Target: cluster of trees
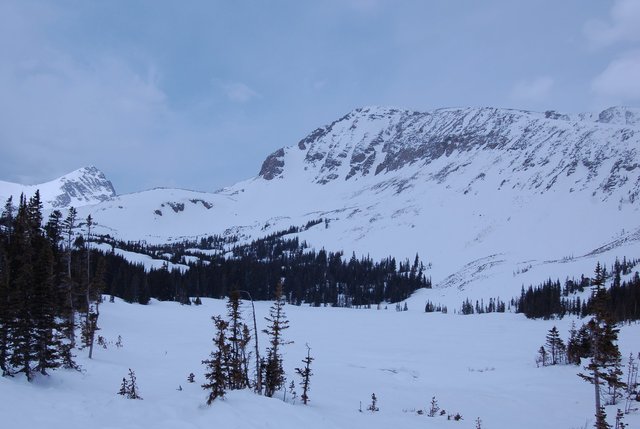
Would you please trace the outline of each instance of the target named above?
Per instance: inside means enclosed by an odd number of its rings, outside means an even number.
[[[425,305],[425,312],[429,313],[432,312],[441,312],[445,314],[448,312],[446,305],[444,306],[440,304],[434,304],[430,301],[428,300]]]
[[[43,219],[41,198],[38,191],[28,201],[23,195],[15,207],[12,198],[8,198],[0,217],[0,368],[4,376],[23,373],[30,381],[36,373],[46,374],[50,370],[60,367],[75,368],[73,350],[79,346],[88,348],[91,357],[99,313],[99,292],[103,287],[104,259],[93,259],[82,236],[76,237],[74,230],[78,227],[75,210],[71,209],[64,220],[60,211],[53,211],[45,224]],[[90,216],[83,224],[88,238],[91,232],[92,220]],[[81,343],[77,344],[76,329],[81,326]]]
[[[524,286],[519,298],[513,300],[516,312],[525,314],[529,318],[539,318],[548,319],[557,317],[561,318],[567,315],[575,315],[583,318],[594,313],[594,305],[593,296],[585,300],[577,296],[570,296],[587,288],[594,286],[593,280],[582,276],[580,281],[567,280],[563,288],[559,280],[553,281],[549,280],[536,287],[529,286],[525,291]],[[600,268],[602,281],[612,278],[611,287],[604,290],[608,297],[606,301],[607,310],[615,322],[624,322],[640,320],[640,276],[637,271],[630,280],[622,282],[620,276],[631,274],[631,269],[637,261],[628,261],[624,258],[623,262],[615,261],[612,274],[608,275],[604,268]]]
[[[275,291],[275,300],[266,319],[268,325],[262,332],[268,336],[268,346],[264,357],[260,357],[258,343],[257,328],[254,312],[255,357],[256,361],[254,375],[250,376],[251,352],[248,347],[251,340],[250,328],[243,320],[241,309],[240,291],[236,290],[230,294],[227,303],[227,319],[220,316],[213,317],[216,333],[213,340],[215,348],[208,359],[202,362],[206,367],[205,377],[207,381],[201,386],[208,391],[207,403],[211,404],[215,399],[224,397],[227,390],[235,390],[252,388],[256,393],[271,397],[285,386],[286,379],[283,362],[282,348],[291,342],[284,340],[283,333],[289,326],[284,309],[285,303],[280,282]],[[309,402],[310,378],[312,374],[310,366],[313,359],[310,354],[310,349],[307,345],[307,356],[303,359],[304,367],[295,369],[302,380],[300,384],[303,390],[301,398],[305,405]],[[290,390],[294,393],[293,381]]]
[[[479,300],[481,301],[476,300],[474,305],[468,298],[463,302],[459,313],[464,315],[475,314],[492,313],[496,312],[503,313],[506,311],[506,304],[499,298],[490,298],[486,306],[483,299]]]
[[[342,252],[328,252],[323,249],[318,251],[306,249],[306,244],[300,244],[297,238],[287,239],[273,237],[265,240],[257,240],[233,252],[211,256],[200,254],[198,262],[185,264],[189,268],[168,270],[168,265],[147,272],[141,267],[130,264],[113,253],[106,255],[106,286],[105,293],[120,297],[129,302],[147,303],[150,298],[162,300],[173,300],[188,304],[190,296],[223,298],[236,288],[249,291],[256,300],[269,300],[273,294],[275,284],[279,278],[285,278],[283,293],[286,302],[298,305],[304,302],[315,306],[368,307],[383,302],[397,302],[405,299],[418,288],[431,287],[431,281],[425,275],[425,267],[417,255],[412,263],[408,260],[398,263],[392,256],[375,263],[370,257],[344,259]],[[153,256],[159,250],[152,250],[148,255]],[[137,251],[143,251],[146,247],[140,247]]]
[[[606,405],[615,405],[626,393],[627,401],[640,399],[638,395],[637,376],[637,367],[631,355],[629,366],[629,375],[627,382],[623,382],[622,359],[617,343],[619,329],[613,316],[610,293],[604,288],[605,276],[604,270],[597,264],[595,272],[595,277],[591,280],[592,288],[592,293],[588,304],[591,316],[589,320],[578,329],[573,324],[567,344],[562,340],[556,327],[551,328],[546,337],[546,344],[540,347],[536,361],[540,365],[546,366],[550,365],[569,364],[580,365],[586,358],[588,360],[583,372],[578,375],[584,380],[594,385],[595,393],[595,410],[596,428],[603,429],[610,427],[606,420],[605,409],[600,399],[606,394],[608,398]],[[620,421],[622,413],[618,412],[617,421]],[[634,370],[636,375],[632,376]]]

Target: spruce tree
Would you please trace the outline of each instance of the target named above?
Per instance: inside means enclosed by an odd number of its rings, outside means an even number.
[[[302,378],[300,385],[302,389],[302,393],[301,398],[305,406],[309,402],[309,398],[308,393],[310,389],[310,378],[313,374],[310,367],[311,362],[315,359],[310,356],[310,348],[308,344],[306,344],[307,352],[307,356],[301,361],[304,363],[304,367],[295,369],[296,373]]]
[[[64,301],[62,308],[64,321],[63,332],[69,343],[67,350],[64,354],[66,363],[63,365],[68,368],[71,357],[71,350],[75,348],[76,342],[75,332],[76,324],[75,318],[74,299],[75,289],[77,288],[77,284],[72,275],[72,254],[74,238],[74,231],[76,224],[77,213],[74,207],[70,207],[66,218],[62,223],[62,233],[64,237],[64,241],[66,269],[66,274],[63,281]]]
[[[229,355],[229,345],[227,341],[226,334],[228,323],[219,316],[212,317],[216,328],[216,335],[213,340],[216,348],[211,354],[211,359],[201,361],[206,367],[207,371],[205,374],[206,383],[202,385],[202,388],[209,391],[206,404],[210,405],[215,399],[224,397],[226,391],[227,383]]]
[[[11,249],[13,255],[12,263],[15,274],[12,278],[10,302],[12,307],[11,312],[14,318],[11,328],[10,343],[11,354],[9,362],[13,372],[23,373],[30,382],[33,377],[34,370],[33,363],[36,359],[36,340],[34,336],[34,329],[35,323],[31,313],[32,299],[35,293],[34,288],[33,248],[31,244],[31,238],[33,234],[33,225],[29,216],[29,211],[25,197],[21,195],[16,218]]]
[[[286,318],[284,310],[285,303],[283,298],[282,289],[282,283],[279,282],[276,288],[275,295],[275,299],[270,309],[270,316],[265,318],[268,323],[268,328],[262,331],[269,336],[269,346],[267,350],[267,356],[264,365],[264,382],[265,396],[272,397],[283,385],[285,381],[282,356],[280,350],[282,346],[291,343],[284,340],[282,336],[282,331],[286,330],[289,326],[289,322]]]
[[[546,337],[546,347],[549,353],[549,361],[550,365],[555,365],[564,363],[566,355],[566,347],[558,332],[557,328],[554,325],[549,331]]]
[[[619,365],[621,358],[616,342],[618,331],[607,309],[608,296],[604,287],[604,274],[598,262],[595,272],[595,276],[592,282],[593,286],[592,295],[592,308],[593,316],[586,325],[589,333],[591,348],[591,358],[589,363],[584,369],[588,372],[578,374],[582,379],[594,384],[596,429],[602,429],[609,428],[606,418],[606,414],[601,403],[601,386],[606,383],[610,388],[621,388],[625,384],[620,380]]]
[[[245,325],[242,321],[240,294],[236,289],[229,294],[227,303],[228,329],[229,355],[229,377],[228,384],[230,390],[242,389],[247,387],[247,382],[248,376],[246,370],[246,345],[248,341],[244,337],[248,333],[248,329],[244,329]]]

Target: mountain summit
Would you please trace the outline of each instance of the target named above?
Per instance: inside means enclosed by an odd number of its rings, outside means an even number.
[[[44,207],[60,209],[72,206],[77,207],[87,205],[97,204],[108,200],[116,195],[113,185],[99,169],[93,166],[87,166],[48,182],[34,185],[24,185],[0,181],[0,196],[4,201],[11,195],[16,202],[22,192],[29,197],[39,189]]]
[[[410,167],[417,167],[419,180],[441,183],[469,176],[469,181],[460,190],[468,193],[478,179],[491,184],[495,191],[510,187],[530,194],[554,190],[569,192],[587,189],[604,199],[615,195],[625,200],[635,200],[640,192],[638,177],[638,148],[640,144],[640,110],[617,107],[610,108],[598,114],[565,115],[550,111],[544,113],[492,108],[450,108],[424,112],[375,107],[367,107],[355,110],[326,126],[317,129],[294,146],[277,150],[264,161],[259,176],[266,180],[303,176],[314,183],[323,184],[334,181],[353,181],[377,176],[378,180]]]

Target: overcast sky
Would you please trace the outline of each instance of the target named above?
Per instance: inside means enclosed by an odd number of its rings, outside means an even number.
[[[550,109],[569,112],[596,111],[612,105],[640,106],[640,0],[431,0],[257,0],[253,1],[65,0],[0,0],[0,180],[32,184],[44,182],[86,165],[95,165],[110,178],[119,194],[161,186],[211,191],[257,175],[263,158],[280,147],[292,145],[313,130],[362,105],[386,105],[421,110],[455,106],[491,106],[543,111]]]

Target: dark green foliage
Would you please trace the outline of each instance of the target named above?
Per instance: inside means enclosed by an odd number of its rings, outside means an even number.
[[[85,308],[78,285],[83,284],[84,279],[92,278],[95,285],[100,285],[103,273],[82,263],[82,249],[73,246],[74,211],[63,221],[62,213],[54,210],[44,226],[39,191],[28,200],[22,195],[18,205],[14,208],[12,199],[8,200],[0,217],[0,368],[4,376],[23,373],[30,381],[36,373],[45,374],[58,367],[76,368],[73,351],[75,346],[75,322],[77,314]],[[95,251],[92,257],[99,268],[102,256]],[[93,300],[99,296],[96,291]]]
[[[289,327],[289,323],[285,316],[284,307],[285,303],[282,294],[282,285],[280,281],[276,288],[274,302],[270,309],[270,316],[265,318],[268,323],[267,329],[262,331],[269,336],[269,344],[263,370],[264,375],[263,379],[265,396],[271,397],[284,385],[285,379],[281,351],[281,347],[289,343],[283,339],[282,332]]]
[[[575,323],[573,323],[570,332],[570,336],[567,345],[567,354],[566,358],[568,364],[580,365],[582,359],[591,356],[591,346],[589,333],[585,324],[577,331],[575,327]]]
[[[306,345],[307,351],[307,356],[301,361],[305,364],[303,368],[296,368],[295,371],[302,379],[300,385],[302,389],[302,393],[301,398],[305,406],[310,400],[308,394],[310,388],[310,378],[313,374],[310,367],[311,363],[314,359],[310,355],[310,348],[308,344]]]
[[[430,417],[435,417],[440,410],[440,408],[438,405],[438,401],[437,401],[435,396],[433,396],[430,405],[429,410],[427,415]]]
[[[128,373],[129,379],[123,378],[121,386],[118,394],[126,397],[129,399],[137,399],[142,400],[143,398],[139,395],[138,388],[136,381],[136,377],[134,372],[130,368]]]
[[[242,389],[249,386],[248,369],[248,361],[247,346],[250,340],[249,328],[242,321],[240,294],[236,289],[230,293],[227,303],[228,331],[227,339],[229,344],[229,364],[227,382],[229,390]]]
[[[594,278],[592,282],[593,286],[591,305],[593,316],[586,324],[590,339],[591,351],[590,361],[585,368],[586,372],[578,374],[584,380],[594,385],[595,393],[595,408],[596,428],[608,428],[605,411],[600,402],[602,391],[601,386],[607,385],[612,398],[611,403],[615,404],[619,392],[625,385],[621,380],[622,373],[620,368],[621,356],[617,344],[618,329],[615,325],[608,310],[608,295],[603,287],[605,276],[599,264],[597,264]]]
[[[521,297],[514,301],[516,313],[523,313],[529,318],[539,318],[548,319],[556,317],[561,318],[566,315],[574,315],[585,317],[594,313],[593,304],[593,297],[585,302],[578,296],[571,296],[577,292],[581,292],[592,285],[592,280],[583,276],[578,280],[566,280],[564,288],[561,288],[560,281],[548,281],[536,287],[529,286],[526,290],[522,288]],[[607,309],[611,316],[612,320],[616,322],[640,320],[640,276],[637,271],[630,280],[622,282],[621,275],[627,275],[631,273],[631,269],[638,264],[638,260],[629,260],[625,259],[621,262],[616,260],[612,269],[612,274],[607,276],[605,269],[601,268],[603,286],[606,279],[612,279],[610,288],[605,290],[608,297],[606,301]]]
[[[377,402],[378,400],[375,394],[376,393],[372,393],[371,398],[371,404],[366,409],[372,412],[376,412],[380,410],[379,409],[377,406]]]
[[[216,335],[213,340],[216,349],[211,353],[211,358],[201,362],[206,366],[207,370],[205,374],[206,383],[202,385],[202,388],[209,391],[206,404],[210,405],[215,399],[224,397],[226,390],[229,362],[229,346],[226,336],[226,331],[228,327],[228,323],[219,316],[214,316],[212,319],[216,328]]]
[[[484,300],[476,301],[474,306],[471,301],[467,298],[465,300],[462,304],[460,311],[461,314],[466,315],[478,313],[478,314],[499,312],[504,313],[506,310],[506,304],[499,298],[490,298],[487,304],[485,306]],[[446,306],[442,308],[433,306],[429,301],[424,311],[434,310],[437,311],[447,312]]]
[[[548,351],[549,355],[549,364],[552,365],[564,364],[566,361],[566,347],[558,332],[557,328],[554,326],[549,331],[546,337],[546,342],[545,346]]]
[[[232,257],[221,248],[229,245],[229,239],[214,237],[196,242],[183,242],[164,246],[148,247],[139,243],[116,241],[107,236],[91,238],[125,250],[142,253],[154,257],[160,253],[172,253],[171,263],[182,262],[188,248],[217,249],[221,254],[211,256],[195,253],[202,261],[188,264],[190,269],[184,272],[166,267],[148,272],[133,273],[131,267],[122,267],[126,262],[108,264],[107,277],[118,277],[119,281],[111,283],[108,279],[105,292],[136,303],[143,287],[145,296],[163,300],[185,301],[185,297],[207,297],[222,298],[235,288],[248,291],[255,300],[269,300],[273,293],[273,279],[286,278],[284,297],[287,302],[298,305],[304,302],[317,306],[326,305],[350,307],[368,307],[384,301],[396,302],[404,300],[416,289],[431,286],[430,280],[424,275],[425,267],[417,257],[412,264],[408,259],[398,264],[394,258],[388,258],[376,263],[367,257],[358,259],[353,255],[347,261],[341,252],[313,251],[296,238],[286,239],[284,235],[301,230],[293,227],[290,232],[286,231],[257,240],[249,244],[232,248]]]

